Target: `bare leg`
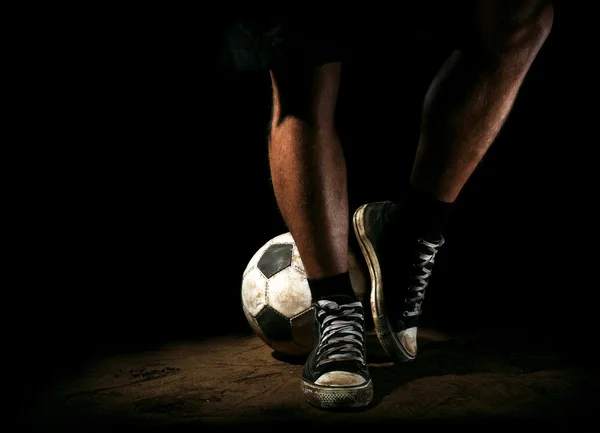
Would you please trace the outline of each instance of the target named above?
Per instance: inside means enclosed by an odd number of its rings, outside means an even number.
[[[348,208],[345,159],[335,128],[335,111],[340,78],[340,63],[329,63],[320,67],[278,70],[271,71],[273,91],[273,112],[269,145],[270,170],[277,203],[283,218],[295,241],[309,278],[320,278],[343,273],[348,270]]]
[[[396,361],[413,360],[417,354],[417,334],[418,320],[437,252],[444,242],[443,227],[453,203],[476,167],[496,137],[510,111],[525,76],[550,31],[553,15],[552,5],[543,0],[476,0],[474,15],[476,24],[468,45],[454,52],[438,73],[426,95],[423,110],[421,135],[411,175],[411,187],[405,203],[391,207],[389,202],[362,205],[354,214],[353,224],[371,274],[371,305],[377,335],[386,352]]]
[[[284,220],[293,237],[303,262],[312,296],[314,316],[314,346],[305,363],[302,373],[301,387],[307,401],[312,405],[323,408],[367,406],[373,398],[373,387],[366,361],[364,307],[354,295],[348,269],[348,208],[345,158],[335,129],[335,111],[340,79],[340,63],[336,62],[315,68],[290,65],[283,70],[279,69],[271,71],[274,101],[269,148],[271,176],[277,203]]]
[[[473,43],[453,53],[441,69],[428,90],[424,103],[421,135],[411,176],[411,184],[438,201],[453,203],[466,182],[496,137],[511,110],[519,89],[533,61],[550,31],[553,18],[553,8],[547,0],[481,0],[476,3]]]

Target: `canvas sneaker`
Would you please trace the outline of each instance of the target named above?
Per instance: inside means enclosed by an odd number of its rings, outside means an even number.
[[[365,328],[364,307],[358,299],[347,296],[337,296],[332,300],[319,300],[313,304],[315,317],[314,324],[315,345],[303,368],[302,377],[302,391],[309,404],[324,409],[365,407],[370,403],[373,397],[373,387],[366,361]]]
[[[395,361],[411,361],[417,356],[417,339],[418,319],[422,312],[422,305],[430,279],[436,255],[444,242],[444,238],[434,239],[412,238],[408,235],[411,228],[407,228],[405,237],[386,237],[386,229],[389,225],[389,215],[395,205],[390,200],[362,205],[353,215],[353,228],[368,267],[371,281],[371,289],[370,302],[374,325],[379,340],[386,353]]]

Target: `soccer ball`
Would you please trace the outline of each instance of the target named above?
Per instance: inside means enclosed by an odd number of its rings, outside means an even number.
[[[287,232],[271,239],[254,254],[243,273],[241,295],[243,311],[252,330],[270,347],[276,352],[289,355],[301,356],[308,355],[313,347],[312,325],[314,320],[311,294],[303,265],[291,234]],[[353,252],[349,250],[349,270],[354,292],[363,300],[368,288],[367,280]]]

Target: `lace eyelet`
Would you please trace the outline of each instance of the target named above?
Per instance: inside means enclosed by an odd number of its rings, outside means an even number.
[[[405,298],[404,301],[406,304],[410,303],[410,299],[409,298]]]
[[[403,317],[408,317],[408,314],[410,314],[406,311],[403,312]]]

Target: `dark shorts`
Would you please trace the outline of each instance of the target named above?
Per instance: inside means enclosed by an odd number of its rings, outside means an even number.
[[[336,18],[321,15],[317,17],[282,16],[278,17],[240,17],[229,20],[223,27],[221,41],[221,62],[228,69],[240,71],[270,69],[276,68],[280,65],[292,63],[301,63],[309,65],[320,65],[325,63],[343,60],[348,51],[348,46],[344,22]]]
[[[238,17],[229,19],[222,28],[221,62],[229,69],[240,71],[270,69],[286,63],[317,65],[335,61],[343,61],[356,57],[362,59],[365,52],[377,52],[383,62],[389,62],[402,56],[414,40],[435,40],[436,44],[460,44],[467,35],[471,24],[473,0],[451,1],[428,0],[424,2],[407,2],[399,13],[395,9],[388,11],[343,10],[333,13],[306,15],[259,17]]]

